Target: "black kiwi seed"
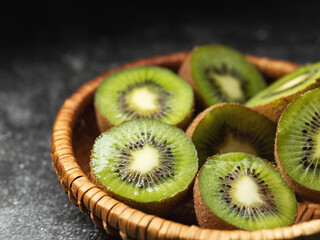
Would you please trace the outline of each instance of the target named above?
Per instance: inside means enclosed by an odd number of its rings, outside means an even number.
[[[171,151],[170,145],[166,139],[161,141],[160,143],[154,139],[148,131],[147,133],[141,132],[141,135],[138,140],[132,141],[125,145],[125,148],[121,148],[118,146],[114,148],[118,154],[120,159],[124,159],[125,157],[126,162],[120,162],[115,165],[115,170],[116,176],[120,178],[128,183],[138,187],[142,188],[146,187],[163,180],[165,178],[169,178],[175,175],[172,169],[174,163],[172,162],[174,155]],[[139,172],[133,172],[128,168],[132,160],[133,162],[132,156],[130,153],[138,149],[142,149],[145,144],[157,148],[160,155],[160,161],[161,166],[153,169],[152,171],[141,176]]]
[[[205,73],[206,77],[214,87],[216,90],[217,94],[221,100],[221,101],[225,102],[236,101],[244,102],[248,100],[250,96],[245,96],[244,99],[229,99],[229,97],[225,95],[221,88],[217,82],[212,75],[214,74],[219,75],[228,75],[238,80],[240,84],[240,87],[243,93],[247,93],[247,85],[246,87],[247,80],[240,74],[238,70],[233,68],[229,68],[227,64],[223,62],[220,67],[219,67],[215,65],[210,66],[205,69]]]
[[[260,212],[278,212],[277,207],[274,200],[274,196],[271,194],[271,190],[269,189],[267,184],[263,184],[266,182],[259,177],[260,173],[255,173],[255,169],[246,168],[246,171],[238,172],[242,168],[238,165],[232,172],[227,174],[224,179],[221,177],[218,179],[223,182],[219,191],[222,199],[228,204],[232,203],[230,206],[231,210],[247,218],[252,217],[256,215]],[[231,183],[237,180],[241,175],[246,175],[252,177],[257,184],[259,191],[263,196],[264,201],[266,204],[259,206],[261,207],[255,206],[250,207],[247,211],[245,207],[239,208],[236,202],[233,202],[229,192],[232,188]]]
[[[302,129],[302,135],[304,138],[305,143],[301,148],[304,152],[301,157],[301,161],[299,163],[303,165],[305,169],[306,168],[309,167],[310,169],[314,169],[315,165],[309,157],[310,153],[313,149],[313,139],[312,137],[316,130],[320,128],[320,116],[318,112],[314,112],[313,116],[310,117],[313,119],[304,123],[310,129]],[[316,168],[320,168],[318,163]]]
[[[121,108],[123,112],[127,117],[132,119],[135,118],[147,117],[153,119],[160,118],[160,117],[165,115],[170,109],[170,107],[166,106],[166,103],[167,99],[170,95],[170,93],[166,92],[160,85],[155,82],[151,80],[147,79],[147,80],[140,82],[135,82],[134,84],[128,85],[126,89],[118,92],[118,104]],[[127,101],[126,96],[128,96],[129,92],[136,88],[146,87],[146,86],[152,91],[156,93],[158,97],[157,101],[158,107],[156,111],[148,113],[149,114],[136,112],[135,110],[130,108],[130,106]]]

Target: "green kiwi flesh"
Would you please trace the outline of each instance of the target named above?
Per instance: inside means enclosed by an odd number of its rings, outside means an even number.
[[[247,102],[246,101],[246,106],[251,107],[268,103],[276,100],[280,98],[284,98],[295,93],[302,91],[312,85],[316,83],[320,77],[320,62],[314,64],[302,66],[297,69],[291,73],[284,76],[273,83],[253,97]]]
[[[202,212],[203,208],[199,208],[195,205],[196,212],[200,225],[203,220],[201,218],[205,218],[212,214],[214,218],[220,219],[223,225],[227,225],[227,228],[242,229],[252,230],[273,228],[287,226],[293,224],[297,213],[297,202],[294,193],[285,182],[279,172],[268,162],[258,157],[248,154],[236,153],[218,154],[209,158],[199,172],[197,179],[198,190],[203,201],[210,211],[207,216]],[[224,228],[224,226],[209,225],[205,227],[215,228],[218,227]],[[217,223],[220,221],[212,221]]]
[[[276,124],[263,115],[256,111],[237,103],[220,103],[207,109],[194,120],[187,130],[187,134],[192,140],[198,152],[199,158],[199,166],[202,166],[208,157],[218,153],[237,152],[241,151],[251,154],[257,155],[270,161],[274,161],[274,142],[276,131]]]
[[[114,125],[118,125],[124,121],[139,118],[147,118],[160,120],[173,125],[177,125],[182,122],[192,111],[194,98],[192,87],[176,74],[170,70],[162,67],[154,66],[144,66],[131,68],[119,71],[111,75],[104,80],[97,90],[95,96],[95,104],[97,116],[101,116],[106,119],[110,126]],[[102,126],[100,129],[104,130]]]
[[[262,90],[265,86],[265,82],[256,68],[244,58],[243,54],[231,48],[220,45],[205,45],[197,48],[192,52],[191,59],[191,69],[193,80],[198,90],[206,105],[209,106],[222,102],[235,102],[244,103],[258,92]]]
[[[145,119],[137,119],[135,120],[127,121],[101,134],[96,140],[94,144],[91,159],[91,170],[94,181],[113,197],[124,202],[131,206],[145,210],[150,213],[156,213],[161,215],[162,208],[161,204],[166,202],[166,205],[172,207],[175,205],[174,201],[170,202],[170,200],[175,199],[189,188],[195,176],[198,169],[198,161],[196,149],[191,141],[183,131],[169,124],[157,120]]]
[[[315,88],[317,89],[310,90],[296,98],[288,107],[280,118],[277,129],[276,148],[276,158],[282,168],[289,178],[288,182],[301,197],[311,201],[320,202],[320,88]],[[295,182],[300,186],[296,186]]]

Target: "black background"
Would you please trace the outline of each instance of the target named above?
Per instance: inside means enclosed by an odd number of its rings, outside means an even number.
[[[50,156],[51,131],[56,115],[64,100],[83,84],[98,74],[132,60],[161,54],[190,49],[194,46],[209,43],[225,44],[241,51],[255,55],[284,59],[302,64],[320,60],[320,20],[317,5],[289,5],[278,3],[268,6],[264,3],[235,5],[231,3],[227,5],[198,1],[189,5],[178,3],[178,7],[173,6],[174,2],[167,3],[157,2],[133,5],[125,2],[110,5],[52,4],[10,8],[2,7],[0,13],[0,239],[110,239],[103,230],[96,228],[91,220],[72,205],[61,188],[52,167]]]

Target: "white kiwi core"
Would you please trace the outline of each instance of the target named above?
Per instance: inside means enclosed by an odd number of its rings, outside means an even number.
[[[159,165],[159,160],[160,156],[157,149],[153,148],[146,144],[143,148],[133,152],[132,154],[133,160],[131,166],[130,164],[130,169],[134,171],[137,171],[143,174],[143,173],[147,173],[155,167]]]
[[[218,75],[214,74],[214,78],[221,88],[222,92],[226,94],[229,98],[234,99],[242,99],[244,98],[243,91],[242,92],[240,81],[229,75]]]
[[[256,150],[254,149],[250,143],[244,140],[240,140],[233,137],[232,134],[229,134],[226,139],[225,144],[220,147],[220,153],[239,152],[243,152],[254,155],[258,155]]]
[[[290,89],[302,82],[304,82],[307,78],[308,80],[309,75],[310,75],[308,71],[307,73],[300,75],[281,85],[276,89],[276,92],[278,92],[288,89]]]
[[[230,194],[233,200],[234,199],[242,205],[247,206],[251,206],[260,203],[264,203],[263,199],[262,198],[257,185],[253,179],[249,176],[244,175],[232,184],[232,189],[230,193]]]
[[[148,111],[157,110],[158,106],[157,101],[158,97],[154,92],[150,91],[147,87],[142,87],[144,88],[139,88],[132,91],[130,98],[131,98],[129,102],[135,110],[140,111]]]

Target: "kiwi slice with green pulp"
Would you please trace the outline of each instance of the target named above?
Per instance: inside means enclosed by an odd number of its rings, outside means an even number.
[[[220,45],[206,45],[195,48],[189,56],[182,64],[179,70],[179,75],[190,83],[193,87],[202,105],[209,106],[222,102],[235,102],[244,103],[258,92],[262,90],[265,86],[265,83],[261,75],[254,65],[247,61],[243,55],[243,54],[231,48]]]
[[[297,194],[303,199],[314,202],[320,203],[320,88],[315,88],[317,89],[310,90],[296,98],[287,108],[279,119],[276,138],[275,151],[275,156],[277,161],[286,181]]]
[[[154,66],[144,66],[131,68],[119,71],[106,78],[99,87],[96,92],[94,102],[98,125],[102,132],[113,126],[118,125],[124,121],[140,118],[147,118],[160,120],[178,127],[185,128],[192,118],[194,97],[192,88],[182,79],[176,74],[170,70],[162,67]]]
[[[302,66],[297,69],[291,73],[284,76],[277,80],[271,84],[266,88],[250,99],[245,105],[249,107],[253,108],[262,113],[277,123],[281,114],[288,104],[297,96],[302,93],[306,91],[314,88],[320,85],[320,62],[314,64]]]
[[[256,111],[237,103],[219,103],[208,108],[197,116],[187,130],[186,133],[192,140],[198,152],[199,158],[199,166],[202,166],[208,157],[218,153],[237,152],[245,152],[250,154],[257,155],[270,161],[274,161],[274,142],[276,131],[276,124],[260,113]]]
[[[196,149],[191,141],[185,133],[181,130],[172,125],[157,120],[147,119],[137,119],[125,122],[101,134],[96,140],[94,144],[90,164],[92,177],[94,182],[101,187],[111,196],[133,207],[152,214],[163,216],[179,203],[184,196],[191,185],[194,179],[198,169],[198,161]]]
[[[287,226],[293,224],[297,214],[297,202],[293,192],[286,183],[279,172],[267,161],[258,157],[248,154],[237,152],[232,153],[218,154],[208,159],[199,172],[194,187],[195,212],[200,226],[204,228],[227,229],[243,229],[252,230],[273,228]]]

